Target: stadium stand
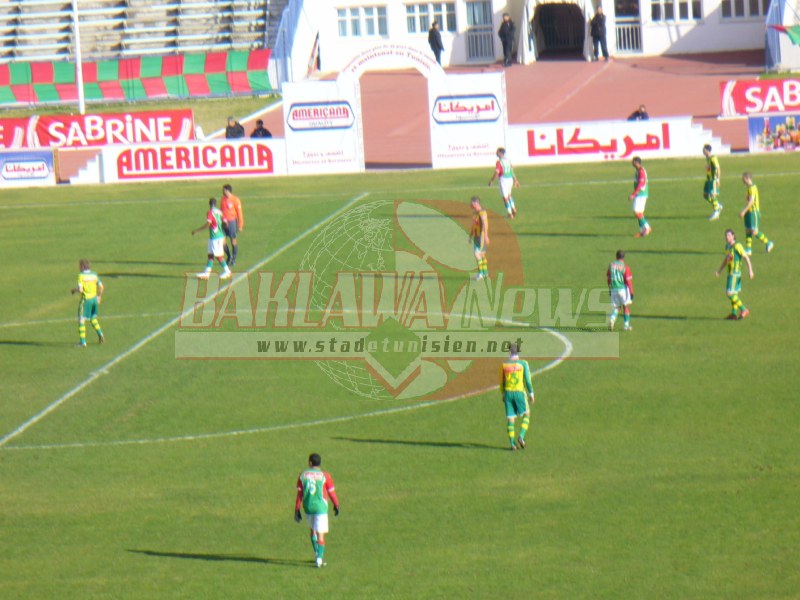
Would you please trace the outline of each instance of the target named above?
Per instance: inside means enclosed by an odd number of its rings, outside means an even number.
[[[261,49],[270,47],[269,32],[273,31],[288,0],[81,0],[79,8],[79,30],[83,60],[98,60],[121,57],[178,53]],[[4,0],[0,5],[0,63],[26,61],[73,60],[75,56],[72,5],[71,0]]]

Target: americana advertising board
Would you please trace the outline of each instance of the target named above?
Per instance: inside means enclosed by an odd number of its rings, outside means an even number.
[[[56,185],[53,150],[24,150],[22,151],[0,151],[0,187],[23,187]]]
[[[154,144],[140,144],[128,146],[105,146],[101,152],[101,167],[104,183],[132,181],[257,176],[266,176],[286,174],[284,141],[270,139],[266,140],[221,140],[197,142]]]
[[[187,141],[194,139],[194,125],[192,109],[79,115],[55,115],[0,119],[0,148],[70,148],[124,144]]]
[[[652,158],[698,156],[704,145],[711,144],[715,154],[726,154],[730,152],[730,148],[714,140],[711,133],[693,124],[689,116],[643,121],[608,121],[523,125],[509,126],[508,155],[513,164],[535,164],[589,162],[611,160],[629,160],[633,157]]]
[[[317,81],[285,84],[283,88],[287,171],[291,174],[343,173],[364,171],[365,166],[359,89],[355,81]]]

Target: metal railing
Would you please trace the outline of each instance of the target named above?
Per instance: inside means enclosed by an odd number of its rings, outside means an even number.
[[[293,82],[292,63],[292,50],[294,42],[294,38],[303,9],[303,0],[290,0],[283,11],[274,42],[272,58],[276,73],[276,83],[278,90],[282,91],[282,83]]]
[[[642,52],[642,48],[641,21],[640,17],[617,17],[615,26],[616,32],[616,54],[634,54]]]
[[[493,28],[490,24],[489,26],[473,26],[468,29],[467,34],[467,60],[494,60],[494,35]]]

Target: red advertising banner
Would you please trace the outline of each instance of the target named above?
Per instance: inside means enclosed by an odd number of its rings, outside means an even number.
[[[28,118],[18,118],[0,119],[0,149],[78,147],[101,146],[116,144],[189,141],[194,139],[194,126],[192,109],[183,110],[77,115],[64,115],[32,116]]]
[[[728,117],[772,113],[797,112],[800,108],[800,79],[777,79],[773,80],[729,81],[720,83],[721,99],[721,115]]]

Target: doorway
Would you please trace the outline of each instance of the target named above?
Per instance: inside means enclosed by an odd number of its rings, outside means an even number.
[[[432,167],[430,120],[428,102],[428,83],[426,78],[416,70],[398,71],[367,72],[361,76],[360,81],[365,165],[366,169]]]
[[[549,3],[537,5],[532,23],[533,32],[537,40],[541,42],[538,48],[539,52],[539,60],[556,59],[582,59],[586,32],[586,25],[583,12],[576,3]]]

